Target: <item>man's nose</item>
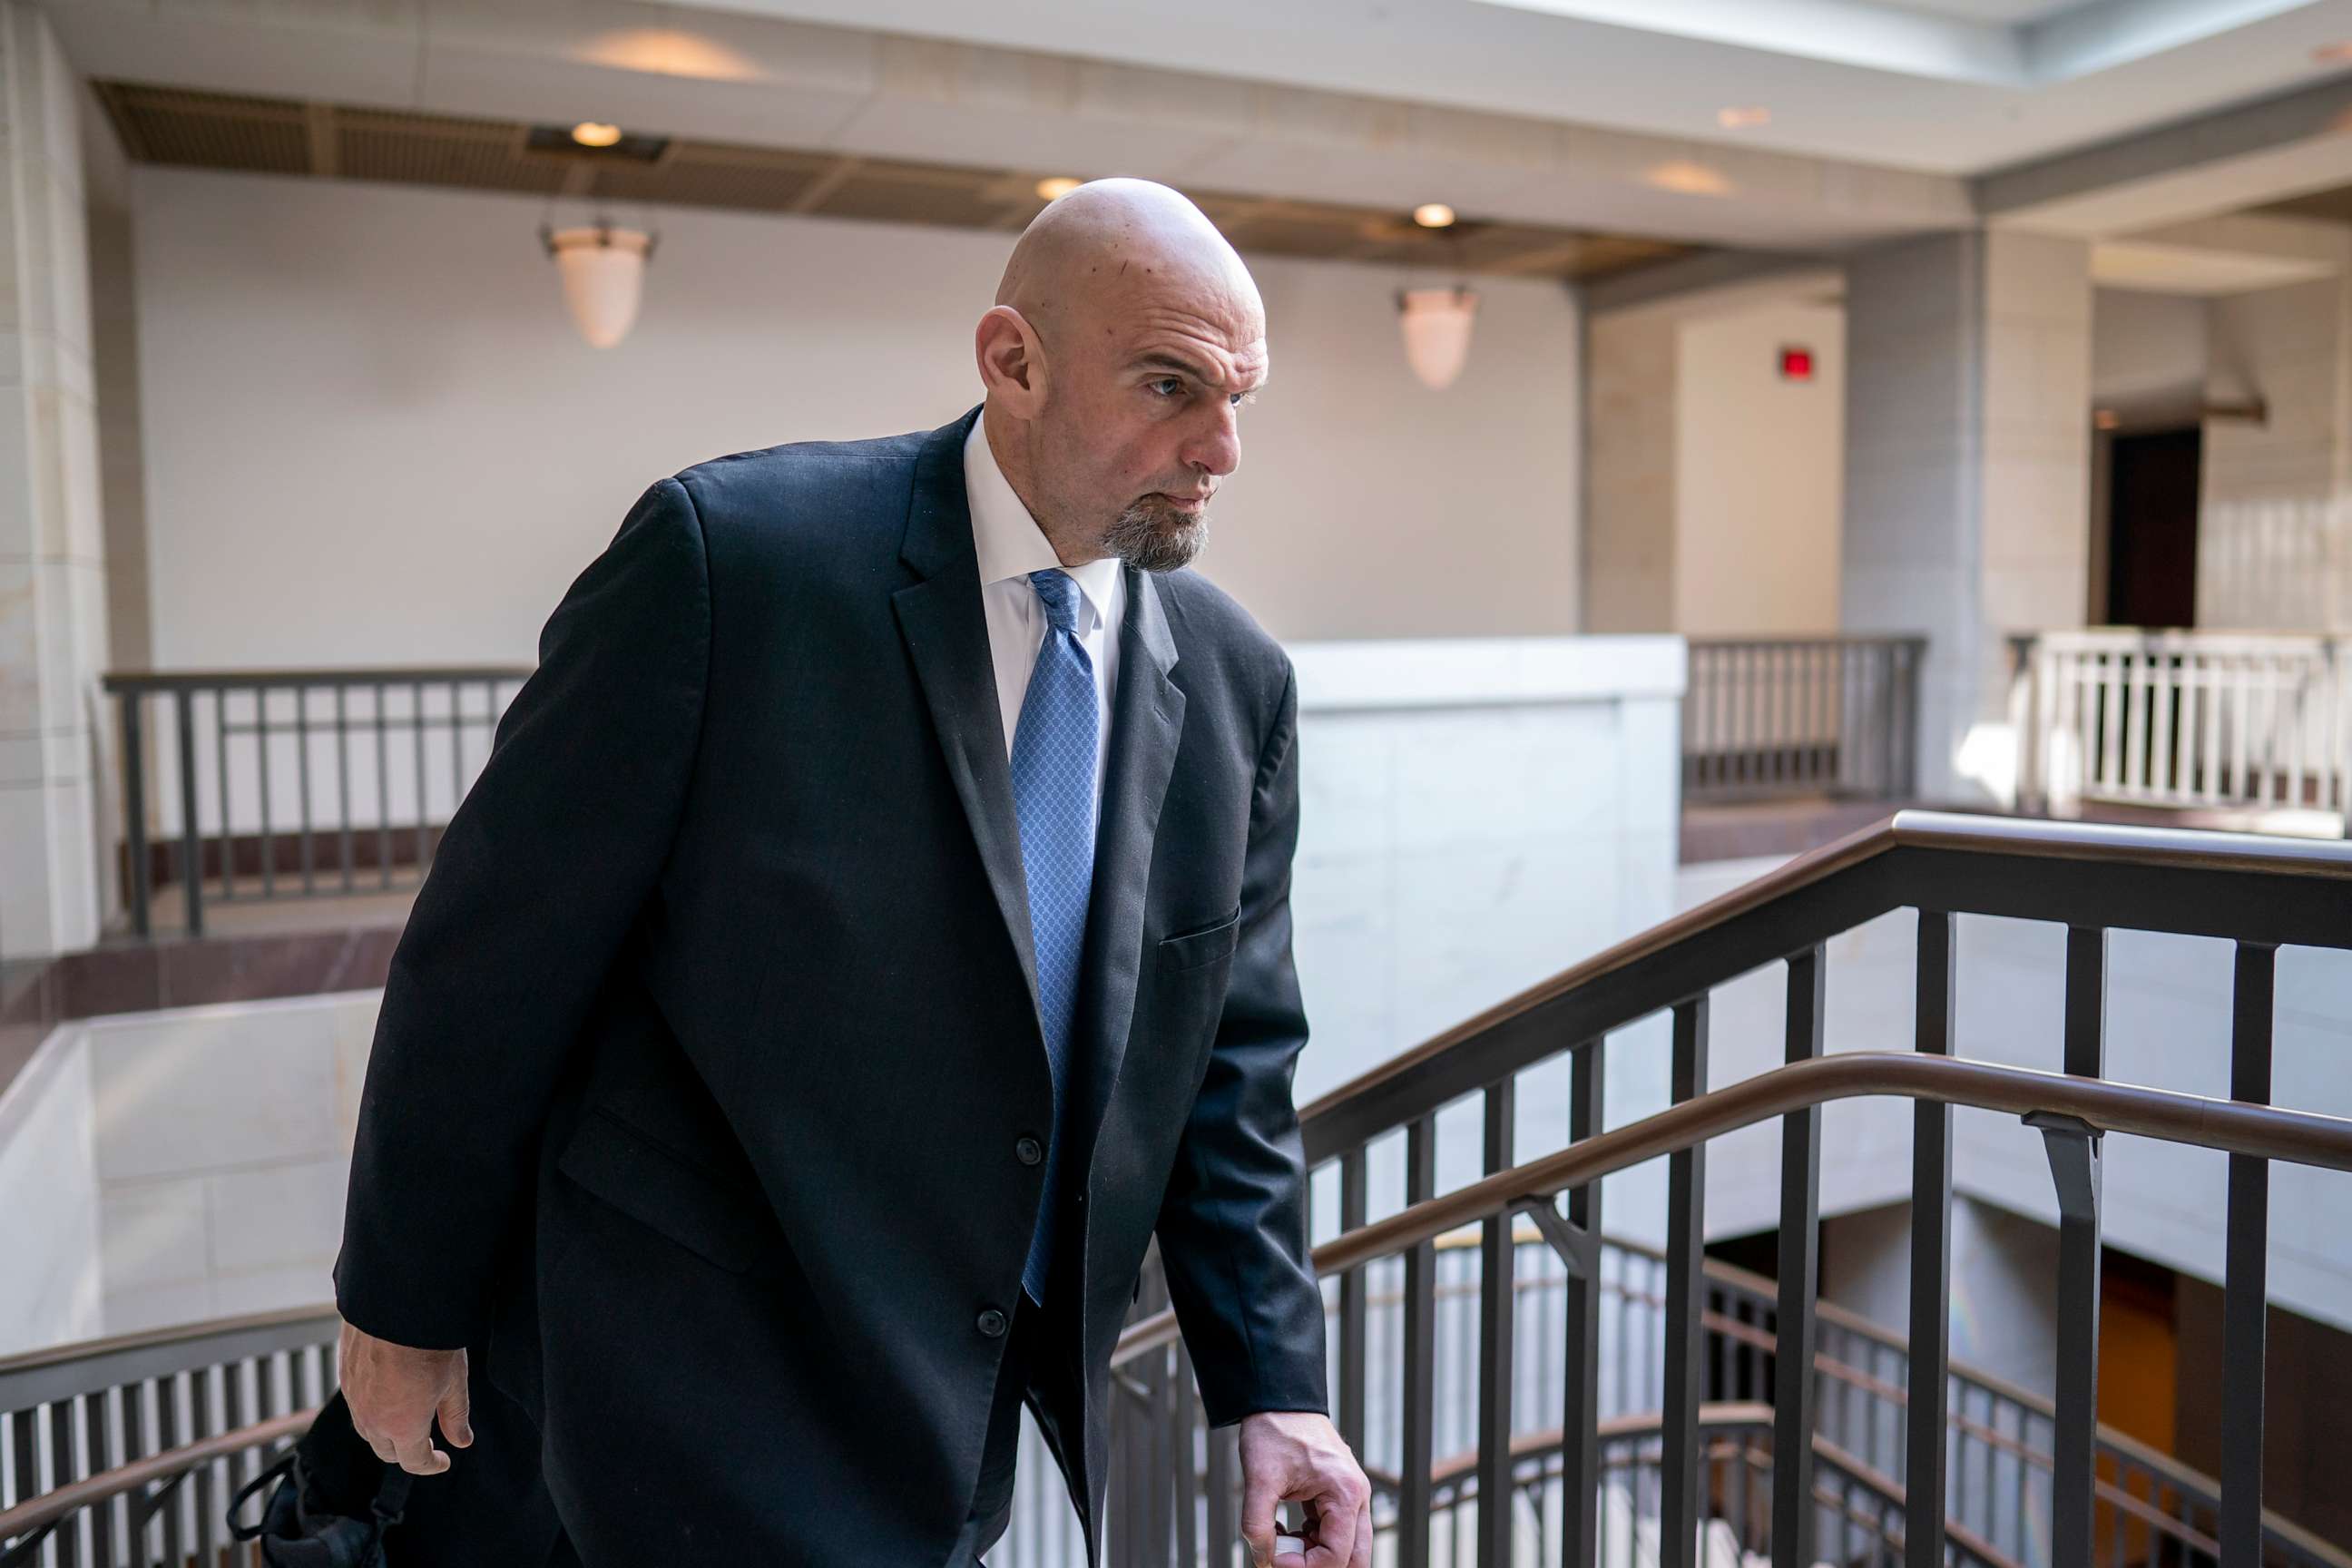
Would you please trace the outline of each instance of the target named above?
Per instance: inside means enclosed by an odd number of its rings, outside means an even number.
[[[1212,423],[1189,441],[1181,455],[1188,466],[1221,478],[1233,472],[1239,463],[1239,442],[1236,408],[1222,399]]]

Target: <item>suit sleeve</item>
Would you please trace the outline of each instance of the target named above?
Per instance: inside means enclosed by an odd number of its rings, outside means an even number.
[[[666,478],[643,493],[607,547],[574,581],[541,634],[540,662],[499,721],[488,763],[449,822],[392,960],[360,1108],[335,1289],[344,1320],[377,1337],[415,1348],[453,1348],[479,1342],[501,1253],[530,1188],[537,1138],[571,1047],[666,858],[682,806],[701,723],[712,612],[703,532],[692,500],[678,480]]]
[[[1306,1251],[1307,1173],[1292,1092],[1294,1066],[1308,1033],[1292,958],[1289,892],[1298,824],[1296,672],[1287,672],[1276,719],[1263,748],[1255,780],[1241,900],[1240,933],[1209,1065],[1181,1142],[1156,1228],[1169,1287],[1213,1426],[1223,1426],[1262,1410],[1328,1411],[1323,1300]]]

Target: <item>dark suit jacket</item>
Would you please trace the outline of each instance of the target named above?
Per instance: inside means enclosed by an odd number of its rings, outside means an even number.
[[[942,1563],[972,1501],[1002,1339],[985,1327],[1013,1308],[1044,1180],[1015,1146],[1046,1131],[1050,1103],[1015,816],[962,479],[966,417],[929,435],[778,447],[712,460],[652,485],[555,611],[479,779],[451,821],[392,963],[360,1114],[337,1294],[348,1321],[412,1347],[470,1347],[542,1428],[547,1484],[591,1565]],[[1323,1312],[1304,1248],[1304,1177],[1290,1080],[1307,1030],[1293,968],[1288,894],[1297,822],[1295,685],[1287,657],[1231,599],[1191,571],[1152,576],[1130,567],[1072,1075],[1071,1142],[1049,1308],[1076,1330],[1032,1379],[1040,1417],[1099,1554],[1110,1353],[1154,1231],[1213,1423],[1266,1409],[1326,1409]]]

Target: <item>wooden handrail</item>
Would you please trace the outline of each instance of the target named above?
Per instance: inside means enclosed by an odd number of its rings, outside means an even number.
[[[1685,910],[1493,1005],[1317,1098],[1299,1111],[1302,1136],[1310,1163],[1388,1131],[1452,1099],[1453,1082],[1430,1089],[1465,1047],[1508,1033],[1523,1033],[1539,1016],[1632,980],[1644,969],[1795,896],[1815,890],[1897,854],[1938,858],[1970,855],[2121,868],[2284,878],[2296,883],[2352,883],[2352,843],[2153,827],[2090,824],[1905,810],[1885,820],[1803,856],[1707,902]],[[1912,903],[1916,897],[1891,877],[1874,877],[1833,924],[1840,931]],[[1622,1026],[1675,999],[1644,997],[1581,1022],[1607,1029]],[[1813,935],[1791,931],[1784,952],[1811,944]],[[1581,1038],[1545,1038],[1547,1053],[1581,1043]],[[1743,962],[1719,978],[1728,980],[1750,965]]]
[[[14,1542],[39,1531],[76,1513],[153,1482],[173,1479],[211,1461],[300,1435],[320,1413],[315,1407],[293,1412],[146,1457],[52,1490],[0,1513],[0,1543]]]
[[[101,688],[110,693],[188,689],[281,688],[296,686],[394,685],[421,681],[427,684],[492,679],[522,681],[535,672],[535,665],[457,664],[370,667],[112,671],[101,676]]]
[[[1884,1095],[2023,1115],[2042,1111],[2077,1119],[2097,1132],[2118,1132],[2305,1164],[2352,1171],[2352,1120],[1954,1058],[1905,1053],[1846,1053],[1786,1065],[1689,1100],[1540,1159],[1483,1178],[1327,1241],[1312,1250],[1318,1274],[1338,1274],[1456,1229],[1745,1127],[1833,1100]],[[1114,1352],[1114,1367],[1177,1337],[1173,1310],[1169,1309],[1129,1326]]]

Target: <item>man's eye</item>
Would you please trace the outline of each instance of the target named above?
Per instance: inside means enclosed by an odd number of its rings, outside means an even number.
[[[1155,379],[1148,384],[1161,396],[1173,396],[1181,390],[1183,384],[1180,378],[1171,376]]]

